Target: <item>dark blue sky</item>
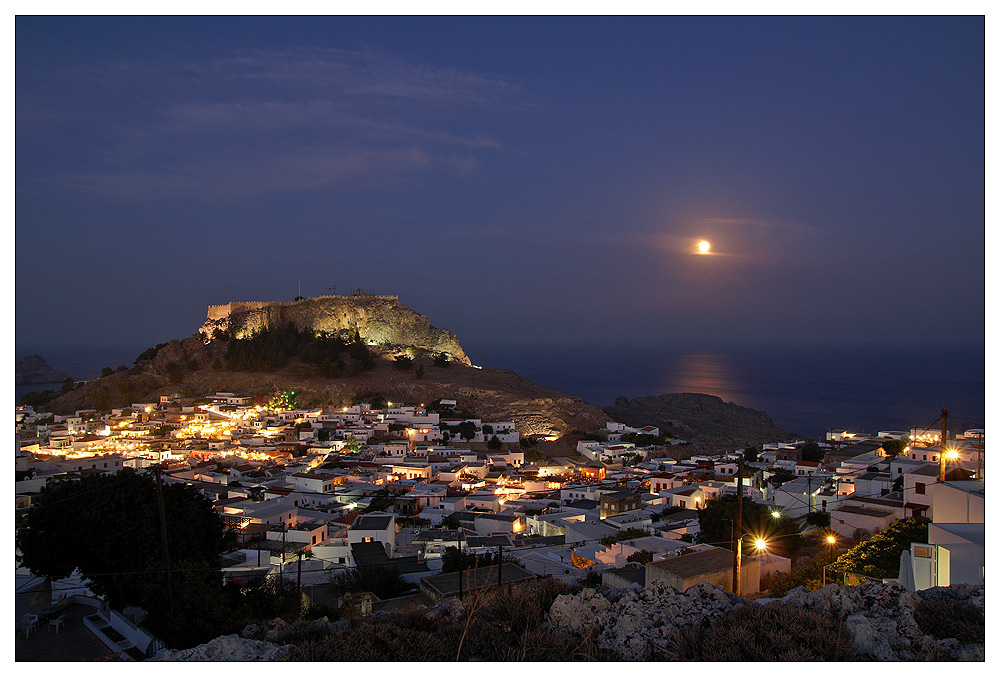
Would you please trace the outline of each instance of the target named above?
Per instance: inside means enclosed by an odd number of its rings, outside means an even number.
[[[70,346],[144,346],[195,332],[209,304],[238,300],[291,300],[300,280],[305,297],[362,287],[399,295],[402,302],[457,334],[469,353],[502,344],[647,346],[658,343],[852,344],[982,342],[984,333],[984,18],[315,18],[20,18],[16,20],[16,345],[18,355]],[[691,248],[702,237],[712,242],[713,255],[694,255]]]

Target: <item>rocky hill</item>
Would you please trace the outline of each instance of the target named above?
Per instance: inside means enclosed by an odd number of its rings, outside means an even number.
[[[232,302],[227,304],[209,306],[207,318],[200,331],[211,338],[215,329],[222,329],[237,339],[249,336],[259,331],[283,326],[291,323],[299,329],[311,329],[353,337],[356,332],[369,344],[386,348],[400,350],[410,347],[435,354],[444,352],[454,361],[472,365],[456,336],[447,330],[434,327],[427,318],[400,303],[396,296],[321,296],[290,302]]]
[[[654,425],[660,428],[661,433],[692,441],[714,443],[735,448],[746,445],[785,441],[796,438],[796,434],[777,427],[766,413],[725,401],[714,395],[690,393],[675,393],[631,399],[618,397],[614,406],[603,409],[610,419],[632,426]]]
[[[225,343],[215,341],[208,343],[194,337],[168,342],[158,349],[150,360],[144,360],[130,370],[97,379],[51,401],[45,408],[56,413],[70,413],[80,408],[126,406],[132,402],[155,401],[161,395],[178,393],[192,396],[220,391],[267,395],[278,391],[293,390],[302,406],[340,407],[350,405],[363,393],[378,393],[391,401],[423,403],[442,398],[456,399],[459,407],[473,412],[485,421],[512,421],[522,435],[554,435],[574,437],[584,431],[602,428],[607,419],[601,410],[578,397],[540,386],[508,370],[479,368],[452,361],[447,367],[435,366],[430,356],[416,357],[411,368],[403,371],[395,368],[391,360],[378,359],[373,370],[352,376],[329,378],[307,374],[297,362],[271,372],[234,372],[215,369],[211,366],[225,360]],[[183,366],[182,376],[170,381],[170,364]],[[575,440],[567,439],[561,452],[568,453],[575,445]],[[424,367],[424,376],[416,377],[416,366]]]
[[[35,354],[17,359],[15,363],[15,385],[23,385],[37,383],[56,383],[64,381],[69,375],[57,371],[50,367],[40,355]]]

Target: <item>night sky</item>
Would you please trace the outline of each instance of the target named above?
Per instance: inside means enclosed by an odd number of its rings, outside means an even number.
[[[307,296],[369,288],[391,295],[457,335],[473,360],[497,345],[648,346],[660,343],[852,345],[982,343],[985,330],[984,18],[265,18],[17,18],[16,23],[15,179],[16,355],[69,347],[143,347],[194,333],[210,305],[229,301],[284,300]],[[695,253],[701,239],[711,242],[709,255]]]

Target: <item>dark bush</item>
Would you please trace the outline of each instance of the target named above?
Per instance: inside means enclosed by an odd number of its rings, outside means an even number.
[[[752,604],[740,606],[715,619],[675,631],[668,642],[668,647],[662,650],[668,660],[689,661],[838,661],[856,659],[849,647],[850,640],[839,619],[826,617],[815,612],[775,601],[765,605]]]
[[[542,626],[549,609],[557,596],[576,590],[554,579],[544,579],[467,595],[465,601],[467,612],[450,621],[447,617],[429,618],[414,606],[375,621],[373,617],[352,620],[352,626],[340,633],[321,638],[312,637],[298,643],[287,659],[293,661],[452,661],[457,659],[471,661],[529,661],[616,660],[615,654],[599,648],[592,632],[581,638],[562,634]]]
[[[455,660],[446,642],[433,632],[402,627],[393,623],[380,622],[376,623],[361,623],[343,632],[318,641],[310,641],[299,644],[287,659],[295,661],[434,661]]]
[[[954,638],[964,644],[985,643],[985,619],[982,610],[970,604],[933,600],[922,600],[914,610],[914,617],[921,631],[938,639]]]

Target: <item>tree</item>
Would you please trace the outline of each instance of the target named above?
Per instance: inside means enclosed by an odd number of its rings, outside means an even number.
[[[806,515],[805,521],[811,525],[822,528],[829,528],[831,521],[831,517],[829,513],[817,511],[818,512],[811,512]]]
[[[363,566],[346,572],[333,581],[335,587],[340,590],[353,593],[360,592],[371,592],[381,599],[387,599],[400,596],[410,589],[410,585],[401,578],[398,566],[391,565],[379,565]]]
[[[881,446],[887,456],[896,456],[903,453],[906,449],[907,445],[904,440],[892,439],[886,439]]]
[[[755,462],[758,458],[759,454],[759,450],[754,446],[749,446],[744,451],[744,460],[748,462]]]
[[[446,368],[450,366],[450,361],[448,356],[445,352],[441,352],[433,358],[433,365],[436,367],[441,367]]]
[[[627,528],[612,536],[606,537],[600,540],[602,545],[609,546],[621,541],[644,537],[651,535],[648,531],[638,528]]]
[[[138,364],[140,361],[151,360],[155,357],[156,353],[168,344],[164,342],[157,345],[146,350],[134,359],[134,364]]]
[[[35,407],[46,404],[57,396],[57,392],[50,390],[44,390],[42,391],[35,391],[26,393],[22,395],[19,403],[23,405]]]
[[[786,482],[794,479],[795,475],[790,471],[783,468],[774,468],[771,476],[769,480],[774,486],[778,486]]]
[[[67,377],[63,383],[61,390],[61,393],[64,394],[69,392],[74,389],[75,385],[75,381],[71,377]]]
[[[817,462],[822,461],[824,455],[822,450],[814,439],[809,438],[800,446],[802,459],[804,461]]]
[[[418,379],[422,378],[425,374],[425,368],[423,364],[418,364],[415,369],[414,376]]]
[[[118,365],[117,369],[116,367],[116,372],[123,372],[128,370],[128,367],[125,365]]]
[[[469,421],[463,421],[463,422],[454,427],[461,437],[466,440],[470,440],[474,438],[477,432],[475,424]]]
[[[110,366],[102,368],[101,373],[101,378],[106,377],[111,375],[115,372],[114,371]]]
[[[44,487],[27,514],[26,527],[16,534],[16,543],[21,552],[21,563],[35,575],[59,579],[79,569],[96,595],[105,596],[112,607],[139,606],[149,614],[149,627],[170,643],[192,638],[205,619],[207,605],[221,594],[221,553],[225,544],[223,523],[211,502],[193,488],[181,483],[164,485],[161,489],[166,517],[174,613],[170,617],[156,486],[154,479],[127,468],[114,475],[98,475],[51,483]]]
[[[644,550],[640,550],[637,552],[632,554],[627,557],[627,562],[635,562],[641,564],[645,564],[651,562],[653,558],[653,554],[651,552]]]
[[[394,358],[394,368],[398,370],[403,371],[410,369],[412,365],[412,359],[406,355],[399,355]]]
[[[921,517],[912,517],[894,521],[884,530],[873,535],[869,538],[838,557],[832,565],[836,568],[846,570],[852,573],[878,578],[896,578],[899,573],[899,561],[902,551],[908,549],[912,542],[927,542],[929,519]]]
[[[370,404],[373,409],[381,410],[388,408],[388,402],[386,398],[383,394],[369,390],[356,394],[352,399],[352,406],[364,403]]]
[[[753,538],[761,537],[769,543],[768,550],[786,554],[794,551],[799,545],[798,529],[795,522],[785,517],[772,517],[770,508],[745,497],[742,502],[743,548],[746,553]],[[733,533],[737,506],[736,495],[728,495],[709,500],[698,512],[702,542],[732,549]]]
[[[495,434],[489,440],[487,444],[487,448],[491,450],[498,450],[502,448],[502,443]]]
[[[449,545],[442,554],[442,573],[450,573],[488,565],[492,563],[492,556],[488,554],[484,555],[477,555],[472,553],[460,552],[458,548]]]

